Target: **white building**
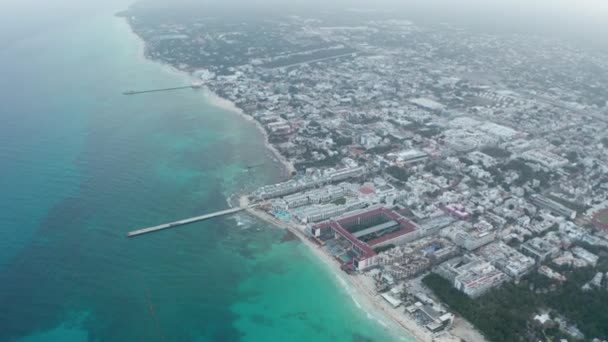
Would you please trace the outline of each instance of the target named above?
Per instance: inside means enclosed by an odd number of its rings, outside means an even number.
[[[502,242],[496,242],[498,243],[493,243],[480,248],[479,253],[482,256],[496,267],[511,277],[518,279],[533,269],[535,262],[531,257],[526,256],[518,251]]]
[[[531,257],[537,262],[540,263],[548,259],[556,256],[559,252],[559,247],[539,237],[536,237],[532,239],[527,241],[521,245],[521,251],[522,253]]]
[[[443,263],[437,268],[436,272],[440,275],[453,283],[454,287],[471,297],[475,298],[480,296],[489,290],[496,287],[509,280],[508,276],[496,268],[490,263],[479,258],[473,255],[466,255],[464,256],[451,259]]]
[[[592,253],[581,247],[575,246],[577,247],[572,248],[572,253],[576,256],[582,259],[590,265],[594,267],[596,266],[599,259],[600,258],[596,255]]]

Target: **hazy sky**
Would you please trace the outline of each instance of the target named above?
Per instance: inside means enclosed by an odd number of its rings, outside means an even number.
[[[331,8],[355,8],[390,9],[392,13],[416,21],[421,18],[443,21],[490,31],[504,31],[513,30],[519,33],[529,33],[552,34],[576,40],[608,46],[608,0],[143,0],[159,2],[173,5],[188,2],[226,6],[236,9],[255,6],[259,9],[270,8],[290,8],[304,6],[315,11]],[[93,11],[125,9],[136,0],[0,0],[0,41],[12,35],[17,36],[14,31],[22,30],[21,35],[52,23],[60,24],[65,19],[84,16]]]
[[[295,4],[301,5],[304,4],[321,8],[324,6],[338,5],[343,7],[352,6],[383,7],[389,5],[392,7],[407,7],[413,5],[422,6],[431,8],[448,7],[471,7],[486,8],[497,7],[514,9],[519,8],[523,10],[547,10],[558,9],[562,11],[569,11],[581,14],[589,14],[596,15],[600,13],[608,14],[608,1],[604,0],[324,0],[217,0],[151,0],[153,1],[176,2],[185,1],[205,3],[240,4],[254,4],[259,5],[268,4],[288,6]]]
[[[374,6],[390,4],[399,6],[415,4],[423,4],[428,7],[443,6],[471,6],[488,7],[497,6],[514,8],[519,7],[523,10],[556,8],[577,13],[596,15],[601,14],[608,14],[608,1],[604,0],[332,0],[321,1],[317,0],[199,0],[197,2],[239,4],[253,3],[258,4],[280,4],[287,5],[296,3],[301,4],[309,4],[317,6],[321,4],[359,5]],[[107,3],[107,0],[0,0],[0,10],[3,12],[7,10],[27,8],[31,10],[54,8],[85,7],[97,7],[93,3]],[[128,4],[137,1],[119,0],[110,2]],[[179,2],[185,0],[161,0],[170,3]]]
[[[568,39],[577,43],[608,47],[608,0],[144,0],[162,3],[191,3],[216,5],[220,4],[224,7],[239,9],[250,8],[287,8],[306,7],[315,11],[322,11],[326,9],[364,8],[369,9],[387,9],[389,13],[417,22],[423,21],[448,22],[461,26],[492,33],[513,33],[549,35]]]
[[[567,14],[578,17],[601,18],[608,21],[608,0],[323,0],[175,0],[143,0],[169,3],[192,2],[232,5],[239,7],[245,4],[266,5],[271,4],[275,6],[288,7],[295,4],[300,5],[304,4],[321,9],[325,6],[338,7],[350,7],[361,6],[371,8],[403,8],[414,7],[440,10],[445,9],[457,9],[461,12],[469,11],[473,14],[482,11],[495,11],[499,9],[507,9],[514,12],[519,10],[523,13],[539,13],[543,18],[556,13]],[[3,18],[8,14],[23,14],[29,12],[38,12],[51,10],[62,10],[70,12],[75,9],[95,8],[104,3],[122,4],[127,5],[136,1],[122,0],[0,0],[0,13],[4,13]],[[59,11],[56,15],[62,15]]]

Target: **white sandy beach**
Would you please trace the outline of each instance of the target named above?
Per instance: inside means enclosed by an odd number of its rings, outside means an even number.
[[[271,152],[284,169],[288,176],[289,176],[296,171],[294,165],[281,154],[273,145],[269,143],[269,135],[261,124],[251,116],[245,113],[232,102],[226,99],[220,97],[214,93],[209,89],[205,87],[205,95],[209,102],[216,107],[221,108],[227,111],[233,112],[238,114],[247,120],[254,123],[259,131],[263,134],[265,141],[265,145]]]
[[[338,281],[342,284],[346,284],[346,289],[353,298],[354,302],[363,310],[379,321],[397,340],[404,341],[413,341],[405,336],[411,336],[417,341],[433,341],[433,336],[414,322],[409,320],[404,314],[392,308],[383,300],[376,296],[371,278],[363,275],[350,276],[340,270],[340,266],[338,262],[325,252],[320,247],[309,240],[301,230],[289,224],[279,221],[261,210],[251,209],[247,211],[257,217],[278,227],[288,230],[296,235],[323,264],[327,267],[330,272],[336,276]]]
[[[272,153],[274,157],[281,165],[281,166],[288,177],[292,175],[296,170],[293,164],[282,155],[273,145],[269,143],[269,138],[268,134],[264,128],[259,122],[249,115],[246,114],[231,101],[220,97],[208,88],[205,86],[202,92],[211,105],[239,115],[248,121],[254,123],[257,128],[264,136],[266,148]],[[180,70],[166,63],[159,62],[158,64],[162,66],[165,72],[182,77],[185,77],[186,82],[191,82],[196,79],[193,74],[186,71]],[[126,26],[136,40],[141,52],[139,57],[143,61],[150,62],[150,59],[145,56],[146,44],[144,40],[132,30],[128,22],[126,20],[120,22]]]
[[[412,341],[407,336],[413,337],[417,341],[458,342],[462,339],[467,341],[486,342],[485,338],[467,321],[457,317],[450,330],[439,334],[433,334],[415,322],[404,313],[402,308],[394,308],[376,294],[374,283],[371,277],[364,275],[349,275],[341,271],[339,262],[317,245],[309,240],[307,236],[298,228],[293,225],[280,221],[259,209],[248,209],[249,213],[275,226],[288,230],[296,235],[328,269],[342,285],[346,284],[346,289],[353,299],[357,306],[377,320],[399,341]],[[240,202],[244,208],[249,203],[243,196]]]

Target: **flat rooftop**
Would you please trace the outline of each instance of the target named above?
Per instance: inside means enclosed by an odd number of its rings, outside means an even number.
[[[385,207],[375,207],[370,209],[357,211],[334,220],[317,225],[318,228],[330,228],[343,237],[351,242],[361,253],[363,257],[370,257],[376,254],[372,247],[379,244],[415,231],[417,230],[417,226],[412,222],[395,211]]]
[[[383,230],[391,228],[399,225],[398,222],[394,221],[395,220],[390,220],[390,221],[376,225],[370,228],[369,228],[353,233],[354,236],[358,238],[371,234],[382,231]]]

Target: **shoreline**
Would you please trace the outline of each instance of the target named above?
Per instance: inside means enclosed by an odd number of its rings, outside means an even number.
[[[374,319],[391,335],[398,341],[433,341],[433,335],[401,313],[391,307],[374,293],[373,284],[370,284],[371,278],[363,275],[348,275],[340,271],[340,264],[318,246],[310,241],[306,235],[299,229],[287,223],[279,221],[265,212],[250,207],[246,212],[259,219],[281,229],[284,229],[296,235],[301,242],[306,245],[308,249],[327,269],[344,288],[359,309],[366,313],[369,319]],[[408,334],[407,338],[402,335]]]
[[[292,233],[307,246],[309,251],[316,256],[317,261],[324,265],[349,295],[359,309],[366,313],[369,319],[373,319],[398,341],[432,341],[453,342],[460,341],[457,335],[448,331],[435,335],[429,332],[405,314],[392,307],[376,294],[373,281],[369,276],[361,275],[348,275],[340,271],[340,264],[317,245],[310,241],[306,235],[297,227],[281,221],[260,210],[247,207],[246,212],[253,216],[278,228],[286,230]],[[245,112],[230,100],[219,96],[205,85],[202,94],[212,106],[237,114],[248,122],[252,122],[264,138],[264,146],[272,155],[272,160],[278,164],[288,180],[297,171],[292,162],[282,155],[274,145],[270,143],[268,133],[260,122]],[[190,82],[197,77],[193,76],[196,71],[179,69],[168,63],[148,58],[146,54],[146,43],[132,28],[127,18],[122,22],[128,26],[129,30],[141,46],[140,58],[147,62],[153,62],[159,65],[167,72],[180,77],[187,76]],[[246,208],[247,204],[240,196],[239,205]],[[473,327],[458,325],[467,332]],[[232,207],[231,198],[227,198],[228,204]]]
[[[214,92],[205,85],[203,88],[203,96],[208,100],[210,105],[231,112],[236,113],[247,121],[252,122],[263,136],[265,148],[270,151],[274,159],[281,166],[281,172],[285,174],[285,178],[289,179],[297,171],[294,165],[284,156],[278,151],[276,147],[269,142],[269,136],[267,132],[259,121],[255,120],[252,116],[247,114],[233,102],[227,99],[221,97]],[[128,18],[123,17],[119,17],[121,23],[126,26],[131,34],[140,46],[140,51],[139,58],[146,62],[152,62],[162,67],[164,71],[179,77],[188,77],[188,81],[195,79],[194,74],[196,71],[181,70],[170,64],[162,61],[151,59],[146,56],[147,42],[133,30]]]
[[[269,142],[269,135],[260,122],[256,120],[251,116],[247,114],[233,102],[219,96],[206,86],[204,88],[204,95],[212,106],[231,112],[238,114],[248,122],[252,122],[264,137],[264,147],[271,152],[276,162],[280,164],[282,170],[287,176],[289,178],[297,171],[292,163],[284,156],[280,153],[276,147]]]
[[[364,285],[352,277],[335,271],[340,269],[337,262],[311,242],[299,229],[278,221],[266,214],[254,209],[247,209],[246,212],[253,216],[278,228],[288,230],[298,237],[308,248],[311,253],[316,256],[317,260],[326,267],[329,272],[344,286],[344,290],[349,294],[357,307],[369,316],[383,316],[391,322],[385,322],[376,317],[367,317],[375,320],[398,341],[408,341],[412,338],[416,341],[432,341],[431,336],[413,322],[403,323],[393,315],[388,314],[382,307],[383,303],[368,292],[362,290]],[[271,153],[281,169],[289,179],[296,170],[293,164],[284,157],[269,141],[269,136],[262,124],[246,113],[230,100],[220,97],[206,86],[203,89],[203,94],[212,106],[237,114],[248,122],[252,122],[264,138],[264,146]],[[146,43],[132,28],[129,22],[127,18],[123,21],[140,46],[140,58],[147,62],[153,62],[161,66],[165,71],[178,76],[187,77],[191,80],[193,79],[193,72],[178,69],[170,64],[148,58],[145,53]],[[404,339],[403,333],[407,334],[409,338]]]

